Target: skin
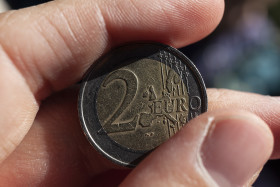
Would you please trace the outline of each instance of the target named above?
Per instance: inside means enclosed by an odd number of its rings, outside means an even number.
[[[11,11],[0,15],[0,115],[0,183],[4,186],[72,186],[97,185],[146,186],[212,186],[216,185],[227,186],[235,185],[239,186],[251,184],[266,161],[270,158],[279,158],[280,152],[278,143],[280,136],[280,99],[261,95],[226,90],[208,89],[209,111],[193,120],[176,135],[157,149],[132,171],[115,165],[101,156],[89,145],[80,128],[76,107],[78,88],[75,84],[79,80],[90,65],[103,54],[112,48],[126,42],[145,40],[157,41],[177,47],[181,47],[197,41],[211,33],[221,20],[225,3],[221,0],[179,0],[175,1],[167,0],[114,0],[110,1],[70,0],[58,0],[46,4],[16,11]],[[224,158],[221,166],[210,154],[211,152],[218,157]],[[229,175],[223,166],[233,170]],[[215,141],[215,147],[210,143]]]

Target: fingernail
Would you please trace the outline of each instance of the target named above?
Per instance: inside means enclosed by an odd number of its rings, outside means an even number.
[[[254,116],[251,118],[246,115],[246,119],[241,117],[231,118],[232,119],[215,120],[210,128],[201,148],[201,157],[204,165],[209,174],[216,182],[220,186],[242,186],[248,182],[253,176],[265,163],[268,160],[272,150],[273,139],[270,131],[266,126],[266,124]]]

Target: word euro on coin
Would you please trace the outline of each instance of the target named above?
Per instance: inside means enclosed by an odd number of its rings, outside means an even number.
[[[180,52],[172,47],[157,43],[137,43],[123,46],[116,48],[93,64],[84,77],[80,91],[79,100],[79,114],[82,127],[90,143],[103,155],[114,162],[127,167],[134,167],[150,152],[178,132],[188,121],[202,113],[207,111],[207,100],[206,89],[202,78],[199,72],[192,62]]]

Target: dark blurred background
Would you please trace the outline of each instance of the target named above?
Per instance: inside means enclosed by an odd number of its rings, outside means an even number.
[[[201,72],[208,87],[226,88],[231,89],[258,93],[266,95],[280,96],[280,0],[225,0],[226,8],[224,17],[221,23],[215,31],[209,36],[203,40],[190,46],[181,49],[188,57],[194,61]],[[258,179],[253,186],[258,187],[276,187],[280,186],[280,160],[271,160],[265,166]]]
[[[221,23],[218,27],[211,35],[199,42],[181,49],[197,66],[205,80],[207,87],[225,88],[276,96],[280,96],[280,4],[280,0],[225,0],[226,8],[224,17]],[[280,186],[280,160],[274,160],[268,162],[254,186],[259,187],[275,187]],[[17,9],[46,2],[49,0],[7,0],[9,6],[13,9]]]

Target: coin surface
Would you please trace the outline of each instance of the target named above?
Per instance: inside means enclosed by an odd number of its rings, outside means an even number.
[[[202,113],[207,111],[207,100],[206,89],[202,77],[192,62],[180,52],[172,47],[157,43],[136,43],[122,46],[113,50],[98,60],[89,70],[84,77],[80,91],[78,107],[81,124],[85,134],[90,142],[98,151],[111,160],[121,165],[129,167],[134,167],[150,152],[178,132],[188,121]]]

